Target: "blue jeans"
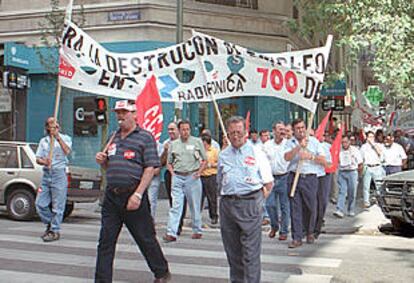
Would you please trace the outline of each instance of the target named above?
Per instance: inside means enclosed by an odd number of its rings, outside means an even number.
[[[65,209],[67,197],[67,177],[65,169],[46,169],[46,167],[43,171],[43,175],[41,184],[41,188],[38,192],[35,203],[37,212],[42,222],[47,225],[50,224],[52,232],[59,232]],[[50,208],[50,204],[52,204],[52,209]]]
[[[358,174],[357,170],[349,170],[351,171],[340,170],[338,176],[339,196],[338,194],[337,210],[338,210],[344,213],[355,213],[355,206],[357,189],[358,179]],[[346,199],[348,199],[348,204],[346,208],[345,205]]]
[[[290,206],[288,196],[288,183],[287,185],[288,178],[288,174],[279,177],[274,175],[274,186],[272,191],[266,201],[266,208],[269,214],[272,229],[279,230],[279,212],[278,205],[280,208],[281,214],[281,218],[280,225],[281,223],[280,233],[285,235],[289,232],[290,214]]]
[[[186,198],[191,212],[192,220],[192,227],[193,233],[201,234],[202,230],[202,222],[200,209],[202,192],[202,186],[200,178],[193,179],[195,178],[191,174],[187,176],[175,175],[172,178],[172,188],[171,192],[172,196],[172,206],[169,211],[169,216],[167,230],[167,234],[174,237],[177,237],[177,234],[180,220],[183,209],[184,199],[184,195]]]
[[[385,175],[385,172],[382,166],[370,167],[367,166],[363,178],[363,194],[364,204],[370,204],[370,188],[371,180],[374,180],[374,183],[378,180],[382,179]]]
[[[152,180],[148,189],[148,194],[151,212],[151,216],[153,217],[154,221],[155,219],[157,204],[158,197],[160,185],[160,176],[158,175],[159,176],[154,176]]]

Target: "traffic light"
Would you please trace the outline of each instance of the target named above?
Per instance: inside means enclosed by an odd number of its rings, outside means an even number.
[[[107,106],[106,99],[97,97],[95,100],[96,104],[95,117],[98,124],[106,124],[107,122],[107,113],[106,115],[107,110]]]

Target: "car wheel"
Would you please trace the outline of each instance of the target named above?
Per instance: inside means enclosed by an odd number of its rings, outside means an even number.
[[[27,190],[23,189],[18,189],[11,192],[7,200],[7,210],[9,217],[15,220],[30,220],[34,217],[35,213],[35,198],[33,194]]]
[[[65,207],[64,218],[64,219],[68,217],[73,212],[74,208],[74,203],[72,202],[67,202]]]

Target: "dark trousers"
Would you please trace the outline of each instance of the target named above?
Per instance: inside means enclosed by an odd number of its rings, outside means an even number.
[[[156,278],[160,278],[165,276],[169,269],[168,264],[157,240],[153,220],[151,216],[147,193],[144,194],[139,209],[132,211],[126,211],[126,204],[131,193],[114,194],[113,192],[106,190],[102,208],[101,227],[97,251],[97,256],[95,276],[95,282],[103,283],[112,282],[113,272],[113,262],[115,253],[115,249],[118,237],[124,223],[137,244],[147,263]]]
[[[386,175],[390,175],[395,173],[403,171],[402,170],[402,166],[385,166],[385,169]]]
[[[315,229],[317,212],[317,202],[318,180],[315,173],[311,175],[301,175],[299,178],[294,197],[290,197],[291,220],[291,224],[292,236],[293,240],[301,241],[303,237],[303,231],[304,229],[308,236],[313,234]],[[292,173],[289,176],[289,187],[291,187],[293,183],[294,175],[296,174]]]
[[[318,209],[316,223],[315,234],[318,235],[321,233],[322,226],[323,224],[323,220],[325,215],[329,200],[329,197],[332,185],[332,174],[329,173],[324,176],[320,177],[318,177],[319,185],[317,196],[317,207]]]
[[[209,208],[209,215],[210,219],[218,219],[217,206],[217,190],[216,175],[213,175],[205,177],[201,177],[203,193],[202,191],[201,208],[202,210],[204,202],[206,196],[207,197]]]
[[[171,192],[172,184],[172,177],[169,171],[167,170],[166,170],[164,175],[165,187],[166,189],[170,207],[172,207],[172,196]],[[178,234],[180,234],[182,229],[183,223],[186,213],[187,206],[187,202],[185,196],[184,197],[184,201],[182,214],[180,220],[178,231]]]
[[[220,226],[223,244],[230,268],[230,283],[260,283],[261,273],[261,262],[260,258],[262,233],[261,226],[264,197],[261,191],[246,199],[233,199],[222,197],[220,203]]]

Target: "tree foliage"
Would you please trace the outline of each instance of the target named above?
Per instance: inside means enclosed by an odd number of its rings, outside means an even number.
[[[414,0],[329,0],[325,1],[311,0],[294,0],[301,13],[299,21],[290,23],[291,28],[302,35],[311,38],[324,38],[329,33],[334,34],[337,45],[346,47],[346,70],[363,55],[369,58],[369,65],[373,71],[375,79],[387,86],[392,96],[414,97]]]
[[[39,57],[41,63],[51,74],[56,73],[57,69],[58,59],[58,53],[49,53],[53,50],[58,50],[60,47],[60,39],[63,32],[64,27],[64,23],[66,12],[66,6],[61,6],[60,0],[50,0],[50,4],[51,10],[47,13],[42,21],[38,23],[41,33],[40,42],[41,42],[40,46],[36,46],[36,51]],[[76,23],[81,27],[85,24],[85,20],[84,11],[82,3],[80,3],[80,10],[77,14],[73,13],[72,17],[72,21]],[[42,52],[42,47],[47,47],[49,52]],[[64,1],[63,5],[66,5],[66,1]],[[74,2],[80,2],[75,0]]]

